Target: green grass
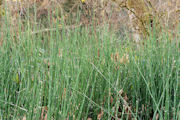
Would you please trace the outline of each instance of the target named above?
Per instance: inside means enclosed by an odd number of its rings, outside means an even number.
[[[25,31],[21,30],[20,22],[18,28],[19,34],[12,35],[8,20],[6,20],[1,30],[3,33],[3,43],[0,49],[0,119],[14,120],[21,119],[25,116],[27,120],[37,120],[41,118],[42,110],[44,107],[48,107],[44,115],[47,113],[48,119],[62,120],[69,119],[71,120],[92,118],[94,120],[103,112],[101,119],[110,119],[114,118],[129,119],[143,119],[148,120],[151,118],[156,119],[157,115],[160,120],[166,120],[171,119],[176,120],[180,119],[180,58],[179,49],[175,42],[171,41],[166,34],[162,35],[162,42],[157,44],[156,38],[152,37],[144,41],[144,45],[137,49],[136,47],[126,35],[123,40],[120,34],[116,34],[105,26],[95,28],[91,26],[87,27],[66,28],[65,24],[61,21],[63,27],[60,29],[58,24],[51,24],[54,29],[47,32],[40,32],[32,35],[30,31],[38,31],[41,27],[28,25],[28,20],[25,24]],[[121,59],[124,54],[129,54],[129,60],[125,63],[121,63],[119,58],[117,63],[112,58],[112,54],[114,55],[118,52]]]

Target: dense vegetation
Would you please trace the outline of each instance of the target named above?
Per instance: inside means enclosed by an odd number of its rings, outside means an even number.
[[[10,13],[6,11],[1,19],[0,50],[0,120],[6,119],[23,120],[74,120],[82,119],[87,120],[106,119],[110,120],[127,119],[147,120],[151,119],[156,120],[167,120],[171,119],[176,120],[180,120],[180,50],[179,39],[180,27],[173,36],[163,28],[160,36],[155,35],[158,31],[155,29],[139,44],[134,43],[131,37],[131,33],[121,28],[117,32],[116,25],[113,26],[111,22],[105,22],[97,14],[86,14],[84,4],[79,1],[79,5],[71,15],[71,11],[60,12],[58,7],[53,10],[49,8],[40,9],[36,8],[38,4],[34,4],[23,12],[17,13],[21,15],[14,20]],[[44,11],[36,13],[35,10]]]

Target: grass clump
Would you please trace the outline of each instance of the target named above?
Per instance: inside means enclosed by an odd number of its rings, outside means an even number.
[[[128,36],[121,37],[121,34],[117,34],[111,29],[109,29],[108,24],[101,26],[92,26],[94,25],[83,26],[67,27],[63,20],[58,21],[47,21],[52,28],[40,30],[42,26],[31,24],[28,18],[23,24],[19,21],[17,29],[18,33],[12,34],[12,30],[9,26],[10,23],[7,18],[1,29],[3,40],[0,49],[0,81],[1,85],[0,90],[0,119],[28,119],[26,120],[36,119],[123,119],[180,119],[180,92],[179,69],[180,64],[179,49],[176,44],[176,40],[172,41],[164,32],[161,37],[163,42],[158,42],[154,36],[151,36],[145,40],[142,46],[137,49],[135,44],[131,42]],[[60,22],[61,27],[58,26]]]

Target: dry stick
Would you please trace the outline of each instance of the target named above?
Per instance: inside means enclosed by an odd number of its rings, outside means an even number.
[[[0,102],[2,102],[6,104],[8,104],[15,107],[19,108],[19,109],[24,111],[27,112],[28,112],[28,110],[19,106],[16,105],[12,103],[9,103],[5,101],[0,100]]]
[[[119,3],[119,6],[126,9],[135,15],[135,17],[139,20],[142,25],[143,29],[144,29],[146,34],[149,36],[150,33],[148,32],[145,26],[146,26],[142,19],[132,10],[128,7],[127,2],[127,0],[126,0],[123,2]],[[148,5],[152,8],[155,13],[158,14],[158,13],[149,0],[146,1]],[[111,0],[114,2],[117,2],[113,0]],[[160,15],[160,17],[161,17],[161,16]]]
[[[135,15],[135,16],[141,23],[143,27],[143,28],[148,36],[149,36],[149,34],[145,26],[145,24],[140,17],[136,15],[136,13],[127,6],[127,0],[125,0],[125,2],[123,2],[119,3],[119,6],[126,9]],[[122,4],[124,3],[124,5]],[[112,1],[113,1],[114,0],[112,0]]]
[[[57,28],[47,28],[46,29],[38,30],[39,31],[34,31],[30,33],[31,35],[44,32],[54,31],[57,30]],[[68,26],[64,27],[64,30],[65,29],[71,29],[79,27],[84,23],[80,23],[80,24],[76,26],[74,25],[72,26]],[[62,29],[63,27],[61,26],[59,27],[58,28],[59,29]]]
[[[136,14],[134,11],[127,7],[127,5],[123,7],[125,8],[129,11],[134,14],[136,18],[140,21],[142,25],[144,30],[145,30],[145,32],[149,37],[149,34],[145,26],[145,24],[142,19],[138,16]]]

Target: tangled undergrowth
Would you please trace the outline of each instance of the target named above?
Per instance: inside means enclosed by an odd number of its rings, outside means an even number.
[[[136,1],[132,0],[110,0],[112,1],[104,0],[82,0],[84,1],[78,0],[52,0],[54,1],[48,0],[20,0],[22,1],[14,0],[10,0],[3,2],[0,2],[4,4],[0,6],[4,8],[0,14],[9,14],[12,28],[16,28],[19,20],[23,23],[28,21],[33,27],[33,24],[42,26],[42,29],[53,27],[49,24],[56,21],[61,25],[63,20],[63,24],[72,25],[90,25],[98,27],[103,26],[107,24],[115,31],[123,33],[126,31],[132,32],[131,36],[133,40],[133,33],[135,33],[135,36],[139,35],[141,39],[147,38],[147,36],[151,35],[155,30],[156,37],[160,37],[162,32],[167,32],[166,33],[173,38],[171,39],[179,37],[177,34],[178,26],[180,20],[179,16],[180,12],[180,2],[177,0],[172,1],[168,0],[163,1],[163,2],[155,0],[150,1],[148,0],[140,0]]]

